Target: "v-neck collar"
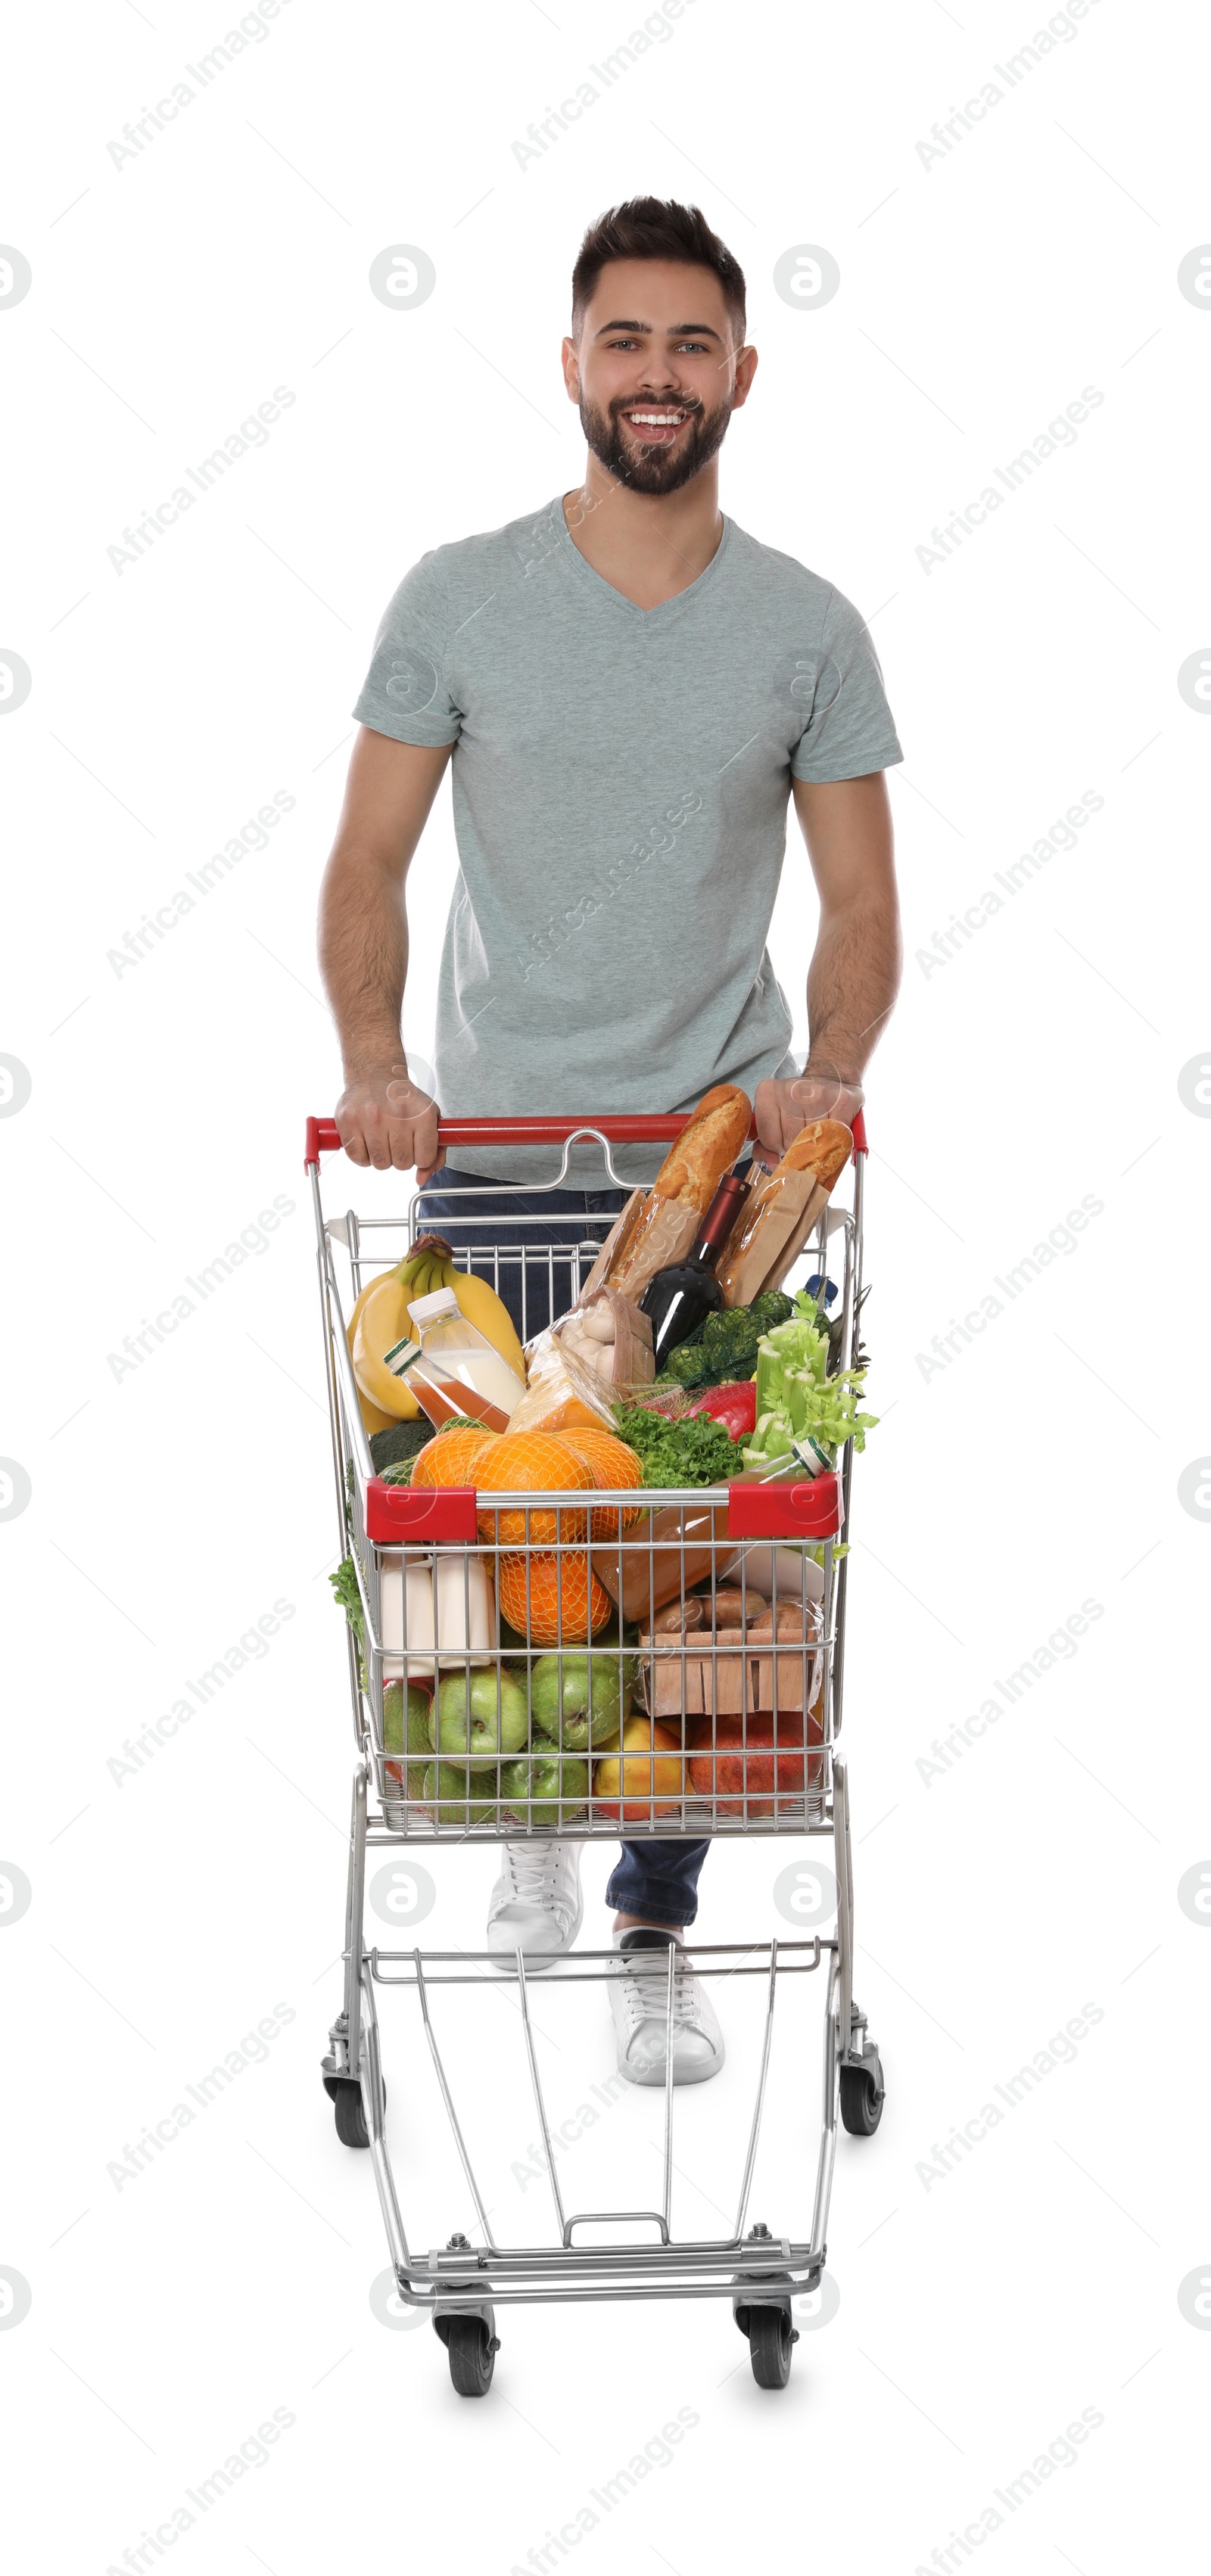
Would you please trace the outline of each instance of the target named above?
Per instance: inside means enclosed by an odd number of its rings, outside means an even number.
[[[647,629],[668,624],[695,602],[714,579],[728,551],[733,522],[722,512],[722,532],[718,546],[710,562],[691,584],[671,598],[645,610],[614,587],[588,561],[574,543],[565,518],[562,494],[556,494],[553,506],[558,533],[577,575],[629,619]]]

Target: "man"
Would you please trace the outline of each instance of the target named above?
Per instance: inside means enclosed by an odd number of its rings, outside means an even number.
[[[345,1063],[336,1123],[351,1160],[437,1180],[427,1211],[442,1229],[492,1181],[551,1183],[551,1151],[483,1149],[451,1156],[437,1176],[437,1108],[410,1080],[399,1027],[408,959],[404,881],[448,760],[461,867],[440,967],[435,1054],[437,1091],[446,1116],[689,1110],[713,1083],[735,1081],[753,1096],[760,1144],[772,1161],[812,1117],[851,1118],[861,1104],[863,1071],[899,985],[899,937],[885,768],[901,758],[874,651],[858,613],[826,580],[748,536],[719,512],[716,458],[732,415],[751,394],[758,353],[745,343],[744,275],[698,210],[645,197],[613,209],[587,232],[573,274],[572,334],[563,344],[564,379],[589,443],[584,484],[523,521],[437,549],[413,565],[387,609],[356,714],[362,724],[321,904],[321,960]],[[622,2074],[639,2083],[664,2081],[666,1953],[693,1920],[705,1842],[642,1840],[627,1846],[607,1889],[621,1961],[610,1986]],[[537,1839],[506,1846],[489,1916],[489,1947],[551,1957],[571,1947],[580,1925],[579,1844]],[[818,936],[806,979],[811,1050],[801,1078],[787,1050],[793,1021],[764,948],[784,857],[787,795],[793,795],[820,899]],[[524,1239],[567,1242],[619,1208],[596,1148],[574,1148],[570,1190],[496,1201],[498,1213],[539,1213]],[[723,2039],[706,1995],[683,1965],[675,1971],[674,2080],[702,2081],[722,2065]],[[652,1178],[661,1153],[626,1148],[615,1160],[628,1184]]]

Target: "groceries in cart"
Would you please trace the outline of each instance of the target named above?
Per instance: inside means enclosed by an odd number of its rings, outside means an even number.
[[[600,1545],[402,1551],[398,1577],[382,1571],[383,1743],[388,1797],[452,1826],[502,1820],[566,1828],[587,1813],[633,1822],[681,1812],[687,1801],[715,1799],[720,1815],[773,1816],[777,1805],[820,1785],[820,1766],[806,1751],[822,1742],[821,1569],[794,1546],[727,1545],[726,1509],[713,1503],[680,1514],[610,1501],[592,1507],[627,1526],[647,1517],[653,1541],[628,1559],[626,1540]],[[360,1643],[366,1630],[353,1557],[332,1578]],[[554,1504],[530,1511],[534,1520],[568,1510]]]
[[[650,1189],[636,1189],[614,1223],[581,1291],[588,1298],[601,1288],[611,1286],[640,1307],[649,1283],[665,1268],[684,1262],[693,1250],[720,1183],[730,1174],[750,1133],[751,1107],[746,1094],[734,1086],[720,1084],[707,1093],[681,1130]]]
[[[565,1361],[569,1358],[594,1374],[606,1387],[651,1381],[655,1373],[652,1325],[648,1317],[631,1300],[612,1288],[604,1287],[583,1296],[560,1328],[559,1341]]]
[[[850,1129],[826,1119],[805,1127],[773,1171],[754,1161],[733,1170],[749,1135],[750,1105],[742,1091],[719,1085],[686,1122],[651,1188],[635,1190],[597,1250],[572,1308],[522,1346],[501,1298],[432,1232],[360,1294],[348,1324],[349,1350],[374,1470],[385,1486],[466,1498],[462,1541],[407,1542],[375,1556],[374,1663],[381,1688],[384,1779],[390,1804],[440,1826],[566,1827],[587,1815],[617,1822],[774,1817],[819,1790],[823,1772],[824,1546],[736,1544],[732,1488],[815,1479],[833,1472],[847,1443],[860,1450],[875,1418],[860,1408],[866,1373],[854,1338],[823,1269],[794,1295],[782,1285],[815,1232],[852,1147]],[[358,1561],[352,1553],[332,1580],[353,1626],[362,1688],[373,1697]]]
[[[723,1292],[716,1270],[742,1203],[749,1196],[748,1184],[737,1175],[729,1174],[720,1182],[686,1260],[666,1266],[649,1281],[639,1309],[651,1325],[656,1373],[662,1371],[666,1358],[681,1344],[694,1336],[723,1305]]]
[[[462,1311],[455,1287],[449,1286],[412,1300],[408,1333],[385,1354],[384,1366],[408,1387],[431,1421],[440,1426],[444,1421],[474,1419],[497,1432],[505,1430],[525,1394],[524,1366],[516,1369]]]
[[[748,1137],[752,1111],[746,1095],[732,1086],[719,1086],[707,1094],[681,1132],[650,1190],[635,1190],[618,1217],[586,1281],[583,1296],[610,1285],[650,1312],[661,1300],[646,1293],[664,1269],[689,1264],[713,1279],[723,1306],[748,1304],[762,1289],[778,1287],[805,1246],[853,1149],[852,1132],[838,1120],[815,1120],[803,1128],[772,1172],[754,1158],[737,1175],[732,1169]],[[716,1199],[724,1182],[741,1184],[738,1196],[730,1186],[722,1213],[730,1218],[723,1234]],[[691,1334],[697,1319],[686,1313],[686,1333],[669,1338],[667,1348]]]
[[[346,1329],[365,1431],[372,1436],[398,1422],[448,1420],[455,1408],[435,1395],[432,1411],[425,1399],[425,1383],[453,1376],[463,1393],[462,1413],[478,1410],[474,1392],[481,1379],[492,1407],[507,1415],[525,1391],[526,1369],[520,1342],[506,1307],[487,1282],[456,1265],[445,1239],[424,1233],[402,1262],[371,1280],[357,1298]],[[430,1349],[440,1346],[451,1366],[425,1369],[422,1379],[410,1377],[405,1364],[411,1344],[420,1358],[422,1323],[430,1323]],[[450,1291],[455,1303],[437,1310],[446,1321],[444,1334],[435,1330],[437,1316],[413,1316],[441,1291]],[[470,1331],[461,1337],[450,1326],[454,1312],[465,1318]],[[508,1374],[492,1370],[484,1350],[495,1355]]]

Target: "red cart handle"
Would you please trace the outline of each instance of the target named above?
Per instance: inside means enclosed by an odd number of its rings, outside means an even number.
[[[494,1118],[440,1119],[438,1129],[438,1148],[549,1144],[560,1144],[589,1127],[611,1144],[672,1143],[687,1122],[683,1114],[642,1116]],[[309,1117],[306,1123],[305,1165],[316,1166],[322,1153],[340,1150],[341,1141],[336,1124],[332,1119]],[[868,1152],[863,1114],[859,1110],[852,1122],[855,1155]],[[756,1137],[755,1121],[749,1128],[750,1137]]]

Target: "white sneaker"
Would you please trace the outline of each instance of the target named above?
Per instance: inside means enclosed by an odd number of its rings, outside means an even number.
[[[500,1955],[502,1965],[511,1960],[519,1946],[525,1954],[527,1974],[544,1969],[554,1957],[572,1949],[583,1919],[583,1897],[580,1884],[581,1843],[536,1838],[502,1845],[502,1869],[490,1897],[487,1928],[487,1947]]]
[[[621,2076],[638,2085],[655,2086],[665,2083],[669,1942],[673,1938],[653,1929],[634,1927],[614,1937],[621,1956],[610,1978],[610,2001],[617,2032],[617,2065]],[[711,2005],[683,1955],[675,1963],[673,1993],[673,2079],[675,2086],[708,2080],[721,2069],[725,2054],[723,2035]]]

